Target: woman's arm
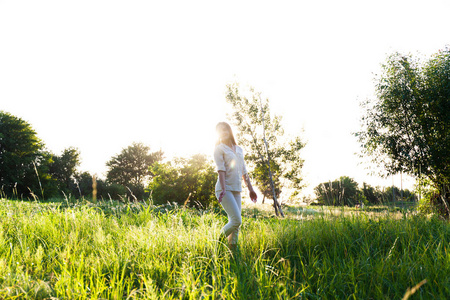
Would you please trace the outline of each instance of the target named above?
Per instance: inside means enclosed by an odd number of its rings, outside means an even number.
[[[224,171],[218,171],[219,177],[219,182],[221,186],[222,191],[221,192],[218,199],[218,202],[221,203],[222,199],[225,194],[226,190],[225,178],[226,172]]]
[[[255,204],[257,200],[257,196],[251,184],[250,179],[248,173],[247,173],[243,175],[243,179],[249,191],[251,200],[252,200]]]

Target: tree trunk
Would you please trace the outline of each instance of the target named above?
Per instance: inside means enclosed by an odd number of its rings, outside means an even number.
[[[268,148],[268,144],[265,137],[265,131],[264,112],[261,99],[260,97],[261,110],[262,112],[263,133],[263,137],[266,149],[267,155],[267,162],[269,173],[270,182],[272,190],[274,204],[273,204],[275,211],[275,212],[278,217],[278,210],[283,218],[284,217],[284,213],[282,211],[281,207],[278,202],[274,186],[271,169],[270,164],[270,154]]]

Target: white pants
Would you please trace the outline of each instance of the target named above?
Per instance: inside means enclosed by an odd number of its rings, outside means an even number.
[[[226,237],[231,236],[230,244],[237,244],[238,238],[239,229],[242,222],[241,213],[241,192],[226,191],[221,203],[222,206],[227,213],[229,222],[223,227],[221,231]],[[217,193],[217,199],[220,193]]]

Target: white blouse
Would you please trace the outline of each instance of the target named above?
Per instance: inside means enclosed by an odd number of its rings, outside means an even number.
[[[242,148],[236,145],[236,153],[228,146],[224,144],[220,144],[215,147],[214,154],[214,159],[217,167],[217,171],[225,171],[225,177],[226,191],[231,191],[242,192],[242,176],[248,173],[244,161],[244,156]],[[219,179],[218,178],[215,189],[215,193],[223,191]]]

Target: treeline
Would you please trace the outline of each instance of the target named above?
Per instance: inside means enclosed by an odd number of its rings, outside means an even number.
[[[417,198],[415,194],[407,189],[401,190],[395,186],[386,188],[374,187],[364,182],[361,187],[355,180],[347,176],[343,176],[336,180],[322,183],[315,187],[316,203],[322,205],[347,206],[351,206],[365,204],[384,204],[389,202],[402,201],[417,201]]]
[[[395,53],[387,57],[375,79],[375,97],[362,102],[361,130],[353,134],[361,146],[360,157],[369,159],[382,170],[383,175],[408,174],[427,184],[418,189],[428,189],[421,201],[429,203],[429,210],[450,219],[450,47],[446,46],[425,60],[408,54]],[[28,123],[5,112],[0,112],[0,191],[3,195],[23,199],[59,197],[89,197],[92,192],[92,175],[87,173],[77,173],[79,152],[73,148],[66,149],[60,156],[45,150],[44,145]],[[285,138],[280,116],[270,114],[269,99],[262,99],[261,94],[250,87],[250,97],[246,97],[238,83],[227,85],[226,98],[232,109],[231,120],[237,130],[236,139],[246,150],[245,159],[249,166],[250,174],[263,197],[274,199],[279,197],[284,188],[295,191],[291,197],[296,197],[303,186],[302,170],[304,162],[300,154],[305,145],[300,136]],[[140,199],[151,198],[157,203],[168,201],[204,206],[213,203],[213,167],[205,156],[196,156],[162,163],[163,152],[150,152],[149,148],[141,144],[133,144],[107,162],[108,174],[106,180],[97,180],[97,197],[105,199],[114,198]],[[316,187],[317,201],[322,204],[341,205],[353,205],[359,203],[382,203],[389,199],[408,198],[414,197],[409,191],[383,190],[366,185],[361,188],[351,178],[343,177],[332,182],[323,183]]]
[[[75,148],[67,148],[60,154],[55,154],[45,149],[44,144],[37,136],[30,124],[6,112],[0,112],[0,196],[18,199],[84,198],[92,199],[95,185],[96,198],[106,200],[110,199],[128,201],[144,200],[150,199],[156,204],[174,203],[205,208],[215,203],[214,187],[217,175],[212,162],[206,155],[198,154],[188,158],[175,158],[170,161],[163,162],[164,155],[162,151],[151,152],[149,147],[141,143],[134,143],[126,148],[106,162],[107,170],[106,179],[96,178],[88,172],[79,172],[80,152]],[[381,188],[371,186],[365,183],[361,186],[350,177],[344,176],[336,180],[322,183],[315,188],[316,197],[315,202],[322,205],[334,205],[381,204],[395,200],[416,201],[415,195],[408,190],[400,190],[396,187]],[[265,185],[259,184],[260,190]],[[269,190],[266,194],[270,196]]]
[[[6,112],[0,111],[0,197],[28,200],[39,200],[55,198],[78,199],[83,198],[92,199],[94,195],[98,199],[106,200],[110,199],[128,201],[150,199],[156,204],[164,204],[168,201],[184,205],[207,207],[214,202],[214,187],[216,174],[212,162],[204,155],[195,155],[189,158],[176,158],[171,161],[163,162],[164,155],[162,151],[151,152],[149,147],[141,143],[134,143],[126,148],[106,162],[107,170],[106,179],[96,178],[94,174],[79,171],[80,159],[80,151],[75,148],[67,148],[60,154],[53,153],[45,149],[44,143],[40,140],[30,124],[21,119]]]

